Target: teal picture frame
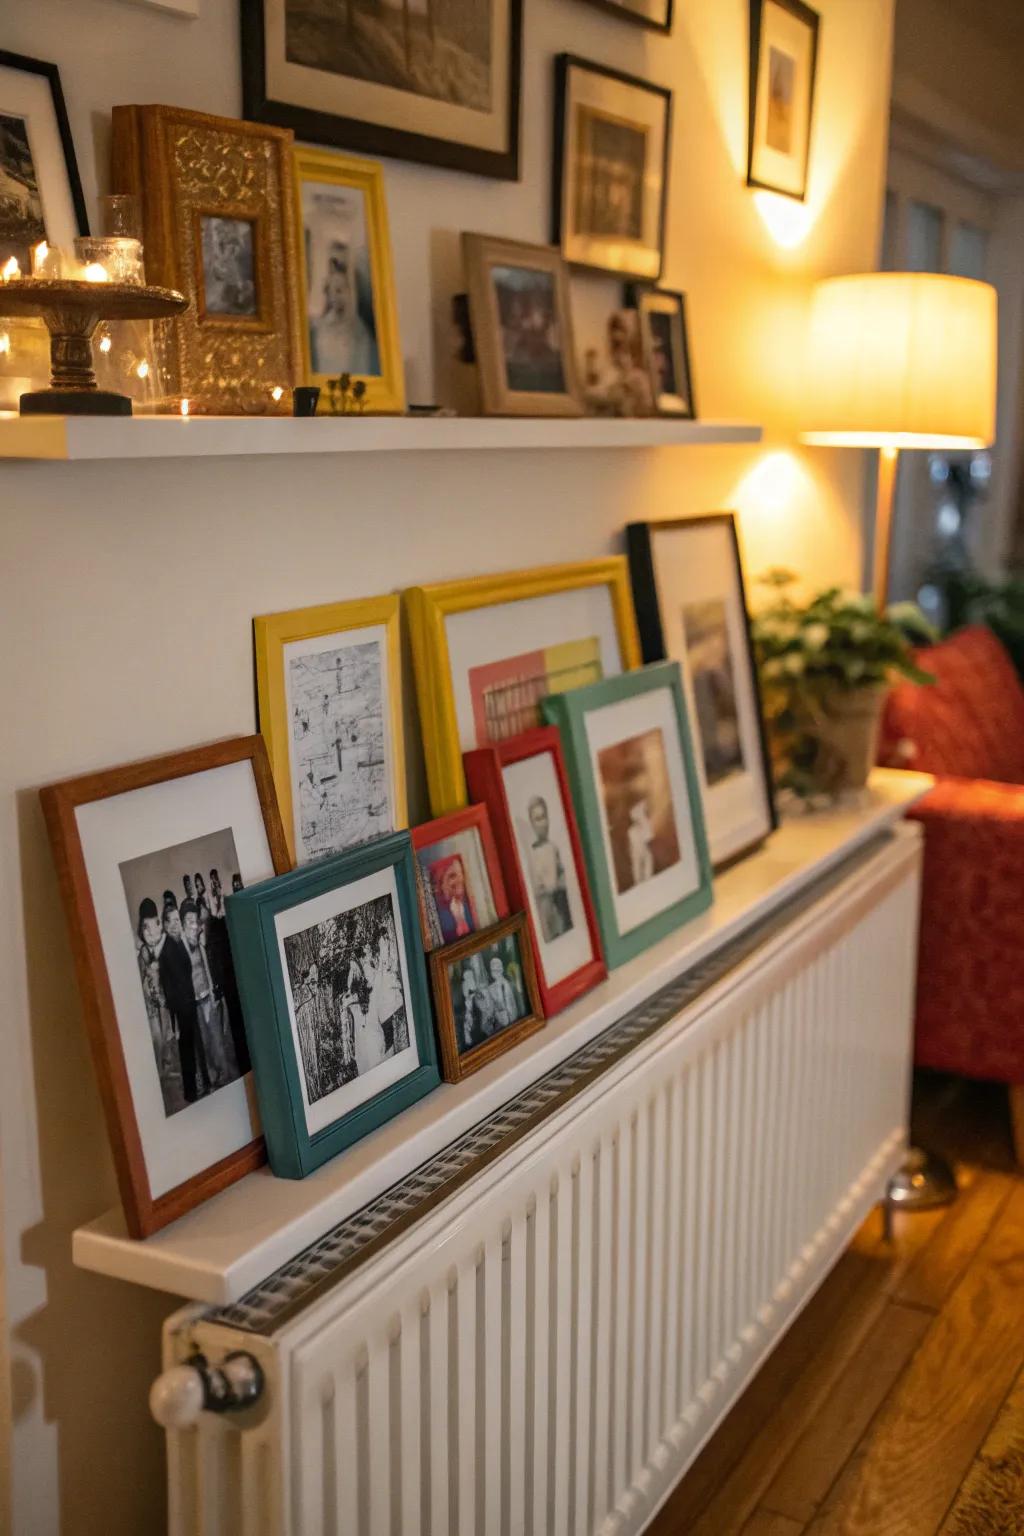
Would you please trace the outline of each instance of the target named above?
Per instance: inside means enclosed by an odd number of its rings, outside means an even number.
[[[413,850],[409,832],[398,832],[334,856],[330,856],[231,895],[226,904],[228,927],[269,1161],[276,1175],[300,1180],[438,1087],[441,1080],[420,931]],[[393,868],[402,928],[404,975],[408,985],[407,1015],[418,1046],[419,1066],[329,1124],[311,1133],[307,1126],[300,1075],[302,1067],[291,1030],[286,979],[280,956],[276,918],[281,914]]]
[[[712,871],[693,746],[678,662],[660,662],[541,700],[543,718],[559,728],[586,862],[608,968],[617,968],[708,909],[713,898]],[[601,805],[587,737],[587,716],[607,706],[666,690],[670,693],[679,734],[688,803],[686,808],[676,807],[677,818],[688,812],[700,880],[695,890],[624,932],[617,918],[614,879],[606,852]]]

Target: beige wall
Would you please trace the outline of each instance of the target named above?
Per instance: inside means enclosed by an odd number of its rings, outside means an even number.
[[[742,182],[746,112],[747,0],[679,0],[673,38],[650,37],[573,0],[527,0],[523,183],[513,187],[392,163],[387,168],[403,336],[413,399],[432,393],[432,345],[457,282],[456,232],[467,226],[542,240],[547,234],[552,54],[564,47],[672,85],[676,104],[666,285],[689,290],[697,386],[703,414],[764,421],[766,448],[713,448],[649,453],[447,455],[71,466],[0,465],[0,559],[7,578],[0,619],[5,737],[0,825],[0,972],[5,1002],[5,1067],[0,1088],[8,1300],[14,1384],[14,1528],[19,1536],[111,1536],[158,1528],[162,1447],[145,1414],[145,1390],[158,1362],[158,1324],[170,1303],[73,1270],[69,1232],[116,1196],[35,790],[45,780],[254,728],[250,619],[257,612],[380,591],[416,581],[616,550],[625,520],[739,505],[750,567],[789,560],[815,579],[856,580],[860,567],[860,457],[796,450],[803,315],[810,276],[875,264],[885,152],[892,0],[821,0],[823,31],[808,233],[794,252],[776,246]],[[239,109],[236,0],[201,0],[202,19],[189,24],[120,0],[35,0],[4,15],[4,46],[60,63],[89,194],[95,190],[94,145],[103,154],[111,102],[170,100],[229,114]],[[591,323],[615,293],[612,284],[579,278],[574,299]]]

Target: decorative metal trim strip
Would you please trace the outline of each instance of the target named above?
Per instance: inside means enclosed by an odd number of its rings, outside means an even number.
[[[801,893],[701,962],[687,969],[558,1065],[359,1210],[344,1219],[235,1302],[205,1314],[204,1320],[262,1335],[272,1334],[352,1273],[358,1267],[558,1110],[735,968],[891,840],[891,834],[882,834]]]

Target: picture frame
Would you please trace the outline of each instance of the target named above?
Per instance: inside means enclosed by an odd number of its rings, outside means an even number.
[[[519,912],[489,928],[430,954],[431,980],[444,1077],[447,1082],[457,1082],[481,1068],[544,1026],[526,914]],[[522,1010],[503,1025],[499,1020],[514,1008]],[[503,994],[496,1006],[490,999],[495,992]]]
[[[693,735],[710,851],[716,871],[755,850],[777,826],[771,765],[750,628],[736,518],[729,511],[688,518],[629,524],[626,533],[635,604],[645,662],[671,660],[679,663]]]
[[[114,191],[136,195],[140,200],[148,281],[180,290],[190,301],[189,309],[155,333],[159,366],[171,401],[188,400],[188,414],[291,414],[291,389],[303,380],[303,357],[298,302],[298,279],[291,133],[285,130],[175,107],[130,105],[113,107],[112,180]]]
[[[538,699],[552,687],[572,687],[640,665],[640,651],[625,556],[613,557],[444,582],[407,589],[404,599],[412,650],[431,809],[437,816],[467,803],[462,752],[526,731],[540,723]],[[529,650],[523,650],[523,634],[531,635]]]
[[[42,788],[40,794],[65,910],[86,1026],[102,1098],[129,1236],[147,1237],[247,1174],[265,1160],[264,1141],[249,1098],[241,1014],[223,910],[229,870],[245,884],[289,869],[289,859],[263,740],[251,735],[90,774]],[[196,870],[210,873],[210,888],[200,893]]]
[[[276,1175],[300,1180],[431,1091],[440,1081],[419,928],[412,846],[408,832],[397,832],[334,857],[325,858],[235,895],[228,902],[228,921],[251,1045],[257,1093],[271,1167]]]
[[[624,21],[630,22],[651,30],[668,34],[672,29],[674,0],[589,0],[590,4]]]
[[[802,200],[806,197],[816,81],[820,15],[802,0],[750,0],[749,112],[747,185]]]
[[[294,150],[297,238],[303,319],[302,334],[305,381],[321,388],[321,408],[325,410],[327,381],[346,373],[366,387],[361,409],[371,413],[400,414],[405,410],[405,389],[383,168],[376,163],[333,152],[298,146]]]
[[[482,18],[480,0],[467,0],[458,25],[438,35],[435,15],[433,40],[425,18],[396,8],[394,19],[377,17],[374,31],[364,22],[354,47],[328,20],[318,25],[308,11],[290,19],[286,0],[241,0],[243,111],[249,119],[290,128],[301,140],[513,181],[519,178],[520,101],[522,62],[523,0],[486,0],[486,17]],[[447,72],[435,60],[438,40],[446,57],[457,56],[462,68]]]
[[[479,376],[482,406],[485,415],[513,416],[581,416],[584,410],[577,368],[568,274],[563,260],[555,248],[464,231],[462,241],[471,329]],[[509,351],[509,341],[517,341],[515,353]],[[530,323],[536,315],[544,324]]]
[[[693,749],[678,663],[660,662],[568,693],[548,696],[541,704],[545,719],[560,730],[607,966],[614,970],[707,909],[712,899],[712,874]]]
[[[693,420],[698,416],[690,356],[686,312],[686,294],[674,290],[638,288],[634,293],[639,325],[641,353],[650,382],[655,411],[660,415]]]
[[[0,169],[11,192],[0,212],[0,268],[13,258],[24,275],[31,275],[31,248],[43,240],[56,247],[71,249],[75,237],[89,234],[87,213],[58,65],[0,49]]]
[[[607,972],[558,731],[547,725],[493,746],[471,751],[463,757],[469,794],[487,807],[513,908],[527,913],[543,1013],[548,1018],[561,1011],[607,977]]]
[[[408,826],[402,695],[400,604],[397,594],[331,603],[255,617],[253,623],[259,727],[266,744],[292,862],[299,865]]]
[[[423,944],[428,953],[492,925],[508,915],[509,909],[498,853],[487,807],[476,803],[413,828],[411,835],[415,856]]]
[[[668,88],[568,53],[557,55],[552,197],[553,240],[570,266],[589,268],[647,282],[657,282],[663,268],[672,120],[672,92]]]

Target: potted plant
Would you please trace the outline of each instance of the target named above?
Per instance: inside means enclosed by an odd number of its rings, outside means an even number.
[[[800,604],[789,593],[796,578],[790,571],[775,569],[760,580],[771,591],[767,604],[752,618],[752,631],[777,785],[804,797],[863,788],[875,759],[880,718],[885,695],[895,674],[923,684],[933,680],[915,664],[912,645],[934,641],[936,634],[914,603],[896,603],[879,613],[874,597],[830,588]]]

